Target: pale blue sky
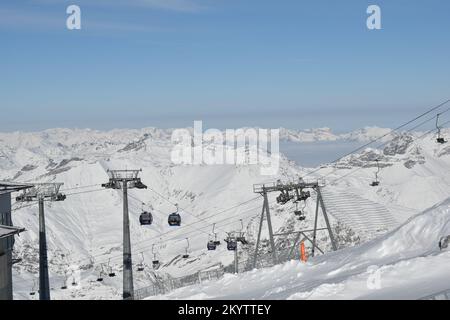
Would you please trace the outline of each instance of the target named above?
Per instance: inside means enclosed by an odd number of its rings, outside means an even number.
[[[450,98],[450,2],[446,0],[371,0],[314,0],[128,0],[20,0],[0,2],[0,107],[2,111],[0,131],[35,130],[56,127],[86,127],[102,129],[146,126],[175,127],[193,126],[193,120],[203,120],[205,127],[232,128],[246,126],[305,128],[328,126],[338,131],[348,131],[366,125],[395,126],[430,106]],[[66,8],[70,4],[80,5],[82,12],[82,30],[68,31],[65,26]],[[382,31],[369,31],[366,27],[366,9],[369,4],[378,4],[382,10]]]

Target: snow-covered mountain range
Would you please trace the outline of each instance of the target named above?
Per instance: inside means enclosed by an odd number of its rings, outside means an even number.
[[[211,236],[213,222],[221,240],[229,231],[240,230],[245,231],[250,244],[239,252],[243,261],[251,255],[261,212],[262,201],[253,191],[252,184],[276,180],[293,181],[308,174],[312,169],[302,168],[282,155],[280,162],[280,172],[275,176],[262,176],[258,165],[175,165],[170,158],[172,129],[145,128],[138,130],[115,130],[106,132],[84,129],[55,129],[32,133],[0,133],[0,180],[55,182],[63,182],[62,192],[68,196],[65,202],[46,203],[46,214],[52,294],[54,298],[121,298],[122,192],[102,189],[100,185],[108,181],[107,169],[142,169],[141,179],[149,188],[145,190],[130,190],[130,210],[133,263],[146,265],[144,272],[135,272],[135,288],[146,287],[156,278],[176,277],[220,265],[231,265],[234,256],[223,246],[212,252],[206,251],[206,243]],[[325,180],[324,195],[341,247],[352,246],[395,228],[412,216],[448,198],[450,182],[450,145],[438,145],[433,134],[423,136],[419,133],[396,133],[383,138],[384,144],[381,149],[368,149],[344,158],[332,165],[327,165],[307,178]],[[17,203],[13,215],[14,223],[27,229],[16,241],[15,255],[24,260],[14,268],[16,298],[28,299],[30,290],[37,290],[38,262],[38,231],[37,206]],[[334,135],[330,129],[318,129],[303,131],[282,129],[279,136],[283,140],[294,142],[332,141],[343,140],[365,142],[385,135],[390,129],[367,128],[350,133]],[[298,221],[293,213],[295,205],[291,203],[284,206],[276,204],[273,194],[270,199],[274,229],[279,232],[312,228],[314,205],[313,198],[305,204],[306,221]],[[70,290],[60,290],[61,285],[68,278],[67,271],[75,268],[81,269],[81,286]],[[167,225],[167,215],[175,210],[173,203],[178,203],[183,220],[181,228],[172,228]],[[143,209],[152,211],[155,222],[150,226],[141,227],[137,219]],[[376,159],[380,160],[380,187],[369,187],[376,170]],[[104,273],[114,270],[118,275],[114,278],[107,278],[101,283],[95,281],[103,269]],[[321,234],[318,245],[330,251],[327,234]],[[161,261],[161,267],[156,271],[150,267],[154,257]],[[277,247],[284,247],[286,239],[277,239]],[[355,203],[351,212],[342,203]],[[180,256],[187,251],[190,257],[186,260]],[[385,218],[380,228],[380,214]],[[377,209],[367,212],[369,206]],[[263,238],[268,238],[264,229]]]

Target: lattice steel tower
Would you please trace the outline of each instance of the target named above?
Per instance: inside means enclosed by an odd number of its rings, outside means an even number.
[[[38,201],[39,205],[39,296],[40,300],[50,300],[50,292],[48,268],[48,261],[47,250],[46,233],[45,218],[44,201],[63,201],[67,198],[65,195],[59,192],[60,188],[64,183],[32,183],[33,187],[24,191],[23,193],[16,198],[16,201],[21,202],[29,202]]]
[[[134,299],[133,275],[132,268],[132,262],[131,247],[129,223],[128,202],[128,189],[136,188],[139,189],[145,189],[148,187],[143,184],[138,176],[142,170],[107,170],[110,178],[108,183],[102,184],[102,187],[112,189],[122,189],[123,193],[123,299],[131,300]]]

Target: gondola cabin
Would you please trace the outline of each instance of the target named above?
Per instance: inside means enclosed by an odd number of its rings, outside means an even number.
[[[235,251],[237,248],[237,242],[235,240],[231,240],[227,242],[227,250],[231,251]]]
[[[181,224],[181,216],[177,213],[171,213],[168,218],[168,222],[169,226],[180,226]]]
[[[207,248],[209,251],[216,250],[216,246],[215,241],[211,241],[213,240],[209,241],[208,240],[207,247]]]
[[[139,221],[141,225],[151,225],[153,221],[152,213],[145,211],[140,214]]]

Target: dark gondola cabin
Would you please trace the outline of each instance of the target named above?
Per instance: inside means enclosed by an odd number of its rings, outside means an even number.
[[[168,224],[171,226],[180,226],[181,224],[181,216],[177,213],[173,213],[169,215],[168,220]]]
[[[211,240],[212,241],[208,241],[207,246],[207,248],[209,251],[216,250],[216,246],[215,241]]]
[[[299,221],[303,221],[305,220],[305,216],[304,213],[300,210],[296,210],[298,211],[294,211],[295,217],[296,215]]]
[[[154,269],[155,269],[159,268],[160,262],[159,264],[159,260],[154,260],[153,262],[152,260],[152,265]]]
[[[237,242],[233,240],[231,240],[227,242],[227,249],[230,251],[235,251],[237,248]]]
[[[153,221],[152,213],[145,211],[140,214],[139,221],[141,225],[151,225]]]

